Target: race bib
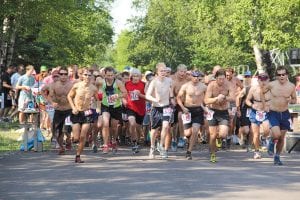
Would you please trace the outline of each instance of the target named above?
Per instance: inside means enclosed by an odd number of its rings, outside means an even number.
[[[163,116],[166,116],[171,117],[173,112],[173,109],[170,107],[166,107],[168,108],[164,108],[163,111]]]
[[[54,107],[51,105],[47,104],[46,107],[46,111],[50,112],[54,111]]]
[[[90,109],[85,111],[84,110],[84,115],[87,116],[89,116],[93,114],[92,110]]]
[[[108,95],[110,96],[107,96],[108,105],[114,105],[116,103],[116,99],[113,98],[113,95]]]
[[[209,109],[207,110],[206,119],[208,120],[212,120],[213,119],[214,111]]]
[[[265,120],[266,114],[264,111],[256,111],[256,114],[255,119],[260,122],[264,121]]]
[[[187,124],[191,123],[191,113],[184,113],[183,112],[182,117],[183,124]]]
[[[250,117],[250,114],[252,109],[248,108],[246,112],[246,117]]]
[[[134,91],[130,91],[130,99],[133,101],[139,100],[139,98],[138,94]]]
[[[70,126],[72,125],[72,123],[70,119],[70,116],[69,116],[67,117],[66,117],[65,121],[65,125]]]

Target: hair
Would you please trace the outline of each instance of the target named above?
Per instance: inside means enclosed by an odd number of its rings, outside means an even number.
[[[130,73],[131,76],[135,74],[141,75],[141,73],[139,69],[135,68],[131,68]]]
[[[105,75],[107,72],[113,72],[114,74],[115,71],[113,67],[111,66],[107,66],[109,67],[105,67],[104,71]]]
[[[183,64],[179,64],[177,67],[177,72],[179,69],[183,69],[187,70],[187,66]]]
[[[156,66],[156,70],[157,70],[161,67],[166,67],[165,63],[161,62],[159,63],[157,63]]]
[[[234,69],[230,67],[227,67],[225,70],[225,72],[231,72],[233,74],[234,73]]]
[[[64,66],[60,68],[59,71],[63,70],[68,72],[67,67]]]
[[[278,71],[285,70],[285,71],[288,76],[289,73],[287,67],[283,66],[278,66],[276,70],[276,74]]]
[[[130,76],[130,73],[127,71],[122,72],[121,75],[120,73],[121,77]]]
[[[33,69],[35,68],[31,65],[27,65],[26,67],[26,71],[28,71]]]
[[[226,73],[224,69],[220,69],[216,72],[215,77],[216,78],[223,75],[226,76]]]

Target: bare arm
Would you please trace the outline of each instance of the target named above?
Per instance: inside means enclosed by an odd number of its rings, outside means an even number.
[[[246,92],[244,87],[239,93],[236,98],[236,104],[238,111],[240,109],[241,101],[241,99],[245,96]]]
[[[152,96],[152,94],[154,90],[154,84],[155,80],[152,80],[147,90],[146,95],[146,99],[152,102],[158,102],[158,100]]]
[[[292,91],[290,104],[296,104],[297,102],[297,98],[295,86],[293,84],[293,90]]]
[[[207,90],[205,94],[205,96],[204,100],[205,104],[212,104],[217,102],[218,101],[218,97],[211,97],[213,96],[212,89],[213,91],[213,87],[212,83],[208,85]]]
[[[77,114],[78,112],[78,110],[77,110],[73,101],[74,98],[76,94],[77,84],[75,84],[71,89],[67,96],[68,101],[72,108],[72,110],[73,114]]]
[[[253,103],[251,101],[253,98],[253,87],[251,87],[247,96],[245,102],[249,107],[252,107]]]
[[[117,83],[120,91],[121,91],[122,94],[121,94],[120,98],[126,98],[127,94],[127,91],[124,85],[121,81],[118,81]]]
[[[182,108],[183,112],[186,112],[184,113],[188,112],[188,110],[183,104],[182,99],[185,95],[186,91],[186,85],[183,85],[180,89],[178,93],[176,98],[178,105]]]

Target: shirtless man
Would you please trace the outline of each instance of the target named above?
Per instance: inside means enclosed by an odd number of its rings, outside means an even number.
[[[204,97],[207,86],[199,80],[201,75],[201,73],[197,71],[192,71],[192,80],[182,86],[177,96],[177,104],[181,107],[183,112],[182,116],[184,129],[184,134],[188,139],[188,148],[186,154],[186,158],[189,160],[193,159],[191,153],[197,137],[200,126],[204,124],[204,118],[203,105]]]
[[[270,82],[267,89],[269,89],[271,93],[270,110],[268,116],[270,123],[272,133],[272,137],[273,137],[269,146],[268,152],[273,154],[274,148],[274,140],[278,140],[276,147],[276,153],[274,157],[274,165],[282,165],[280,158],[280,154],[283,148],[285,135],[287,131],[291,125],[289,121],[291,117],[288,108],[288,104],[296,104],[297,100],[295,89],[295,85],[288,81],[288,71],[284,66],[279,66],[276,70],[276,74],[277,80]]]
[[[92,73],[87,69],[83,69],[83,81],[78,82],[74,84],[67,97],[70,104],[72,108],[71,120],[73,124],[73,128],[74,140],[78,140],[79,138],[79,143],[75,159],[75,163],[81,163],[85,162],[80,159],[81,153],[83,150],[85,143],[86,135],[90,127],[92,122],[93,124],[94,119],[93,115],[95,114],[91,108],[91,104],[92,98],[98,99],[98,89],[91,83],[91,79]],[[100,104],[101,103],[97,102],[97,113],[101,112],[100,111]]]
[[[68,73],[67,68],[63,67],[59,69],[59,77],[60,75],[59,81],[53,82],[49,88],[49,91],[48,100],[55,110],[54,112],[53,123],[53,133],[58,143],[60,148],[59,151],[59,155],[64,154],[65,150],[63,146],[63,138],[64,140],[63,128],[65,124],[65,120],[71,113],[71,107],[68,101],[67,96],[73,85],[69,79],[68,77]],[[71,146],[71,142],[70,137],[71,132],[67,133],[67,146],[69,147]]]
[[[173,111],[170,104],[171,103],[175,106],[175,102],[171,82],[166,76],[167,71],[165,63],[158,63],[156,66],[157,73],[157,77],[152,80],[146,93],[146,99],[152,101],[151,122],[151,130],[150,134],[151,140],[151,146],[149,156],[150,158],[154,158],[155,144],[155,134],[160,126],[161,128],[161,141],[160,143],[162,147],[161,150],[162,159],[166,159],[168,156],[167,152],[168,148],[168,141],[165,141],[166,135],[170,133],[170,124]]]
[[[216,139],[219,131],[219,137],[226,138],[228,133],[229,127],[229,122],[228,103],[234,99],[232,99],[233,93],[232,95],[233,90],[231,90],[225,76],[226,75],[224,70],[221,69],[216,72],[215,77],[216,80],[209,83],[205,96],[204,100],[205,104],[207,104],[210,109],[208,111],[207,118],[209,126],[210,137],[209,141],[210,145],[210,162],[215,163],[216,161],[216,157],[215,153],[216,149]]]
[[[268,117],[267,113],[269,112],[269,107],[271,96],[270,92],[264,92],[266,86],[267,86],[269,78],[267,74],[266,73],[262,73],[258,75],[258,85],[252,86],[250,89],[246,99],[246,103],[251,109],[251,111],[249,115],[249,119],[251,122],[251,128],[253,135],[253,142],[255,150],[253,158],[255,159],[259,159],[261,158],[261,154],[259,151],[260,139],[260,125],[262,125],[263,129],[264,136],[268,136],[269,134],[269,124]]]
[[[181,107],[177,104],[174,113],[174,126],[171,128],[174,128],[172,137],[172,141],[171,146],[173,151],[176,151],[177,148],[177,137],[180,136],[179,141],[180,144],[178,144],[179,147],[184,147],[184,142],[183,138],[184,136],[183,125],[181,117],[182,111]],[[179,91],[183,84],[187,83],[186,76],[187,67],[183,64],[181,64],[177,66],[177,71],[173,79],[173,92],[175,97],[177,97],[177,95],[179,92]]]
[[[233,135],[236,122],[236,111],[237,109],[235,99],[236,101],[236,97],[243,87],[242,83],[241,82],[238,78],[234,76],[234,72],[233,68],[229,67],[225,70],[226,72],[226,78],[228,82],[229,86],[230,89],[233,90],[231,99],[233,99],[233,101],[230,101],[229,104],[229,113],[230,119],[229,130],[229,134],[226,143],[228,148],[230,147],[231,141],[231,136]]]

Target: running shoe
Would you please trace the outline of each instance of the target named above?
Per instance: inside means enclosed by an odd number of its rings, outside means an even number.
[[[161,152],[161,158],[163,159],[167,159],[168,157],[168,151],[163,149]]]
[[[176,152],[177,150],[177,145],[176,141],[173,140],[171,144],[171,150],[172,152]]]
[[[154,159],[155,157],[155,153],[154,155],[155,149],[156,148],[152,147],[150,148],[149,157],[150,159]]]
[[[103,154],[107,154],[109,152],[109,148],[108,145],[103,145],[102,150]]]
[[[217,138],[216,141],[216,146],[217,148],[221,148],[222,146],[222,140],[219,138]]]
[[[133,153],[138,153],[139,151],[139,145],[135,144],[133,147],[132,145],[132,149]]]
[[[269,138],[267,144],[267,151],[269,156],[273,156],[274,154],[274,148],[275,144],[272,138]]]
[[[177,144],[178,148],[184,148],[185,144],[185,140],[184,139],[180,137],[178,141],[178,146]]]
[[[92,147],[93,153],[97,153],[98,149],[96,145],[94,143]]]
[[[191,152],[189,151],[187,151],[186,154],[186,159],[188,160],[192,160]]]
[[[279,166],[283,165],[283,164],[280,159],[280,156],[279,155],[275,155],[274,158],[274,165],[279,165]]]
[[[117,143],[112,143],[111,148],[112,146],[112,153],[115,154],[117,153]]]
[[[210,156],[210,162],[215,163],[217,162],[215,153],[212,153]]]
[[[259,151],[255,151],[254,154],[253,158],[256,159],[261,159],[261,153]]]

